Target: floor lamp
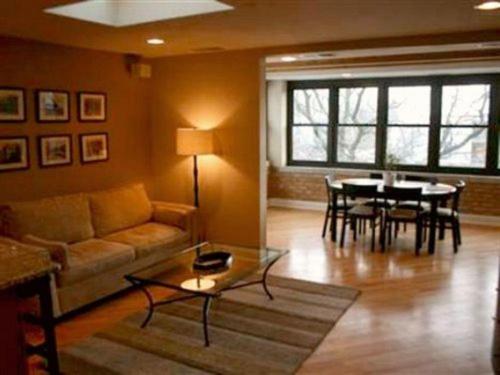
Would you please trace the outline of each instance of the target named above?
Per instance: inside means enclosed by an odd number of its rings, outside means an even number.
[[[197,156],[202,155],[213,154],[214,149],[213,140],[213,130],[204,130],[185,128],[179,128],[177,131],[177,154],[180,155],[193,156],[193,169],[194,191],[194,206],[199,207],[199,197],[198,174]]]

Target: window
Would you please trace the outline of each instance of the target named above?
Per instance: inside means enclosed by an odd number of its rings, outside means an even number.
[[[301,89],[293,91],[293,119],[292,142],[292,149],[291,158],[295,161],[326,162],[328,158],[327,151],[328,135],[329,113],[329,89]]]
[[[442,87],[442,104],[440,138],[439,161],[439,166],[458,167],[469,167],[484,168],[486,164],[487,140],[487,131],[489,119],[490,97],[490,85],[451,85]]]
[[[293,165],[327,166],[372,169],[384,169],[389,155],[398,162],[398,170],[500,175],[500,99],[500,74],[485,74],[472,76],[449,76],[310,81],[296,81],[288,83],[288,164]]]
[[[428,164],[428,145],[430,118],[431,96],[431,86],[401,86],[399,87],[389,87],[388,92],[388,116],[387,137],[386,160],[390,154],[392,160],[396,160],[398,165],[415,165],[424,166]]]
[[[373,164],[375,160],[376,130],[377,116],[378,87],[356,87],[354,88],[340,88],[338,98],[338,122],[337,145],[337,161],[344,163],[364,163]]]

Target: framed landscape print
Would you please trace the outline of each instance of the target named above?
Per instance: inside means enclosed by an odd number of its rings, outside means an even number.
[[[106,114],[107,108],[106,95],[105,93],[91,92],[78,92],[78,115],[79,121],[84,122],[101,122],[106,121]]]
[[[29,144],[28,137],[19,136],[21,137],[0,137],[0,172],[4,172],[28,169],[29,167]]]
[[[26,111],[25,90],[21,88],[7,87],[0,87],[0,122],[22,122],[26,121]]]
[[[93,133],[89,134],[80,134],[80,154],[82,163],[89,163],[107,161],[109,158],[109,154],[108,137],[107,133]]]
[[[36,90],[36,105],[37,121],[41,123],[52,122],[68,122],[70,118],[70,97],[69,92],[65,91],[49,90]]]
[[[62,135],[56,135],[38,136],[38,143],[39,165],[43,168],[70,165],[72,164],[72,146],[71,135],[64,134]]]

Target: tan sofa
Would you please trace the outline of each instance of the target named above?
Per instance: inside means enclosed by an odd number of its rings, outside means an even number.
[[[143,185],[138,184],[120,188],[92,193],[62,196],[26,202],[12,202],[5,204],[2,217],[3,229],[8,236],[24,243],[47,249],[50,253],[52,259],[59,264],[60,268],[54,278],[54,310],[57,317],[130,286],[123,278],[125,274],[167,258],[193,244],[197,235],[197,210],[193,207],[179,204],[160,202],[153,202],[149,200]]]

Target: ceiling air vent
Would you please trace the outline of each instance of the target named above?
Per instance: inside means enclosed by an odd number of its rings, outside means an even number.
[[[220,52],[225,50],[225,48],[216,46],[214,47],[204,47],[193,49],[192,48],[192,52],[199,53],[207,53]]]

